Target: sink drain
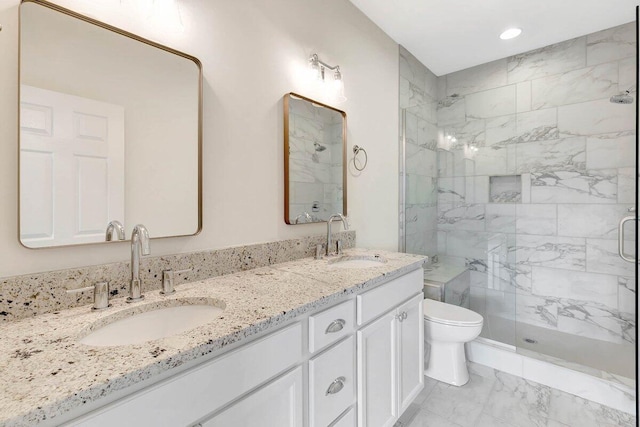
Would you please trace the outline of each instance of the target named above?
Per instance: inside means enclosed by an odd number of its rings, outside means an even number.
[[[523,341],[529,344],[537,344],[538,342],[537,340],[530,338],[523,338]]]

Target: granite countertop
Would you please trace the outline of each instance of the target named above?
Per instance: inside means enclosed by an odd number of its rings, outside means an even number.
[[[0,325],[0,371],[4,385],[0,391],[0,425],[11,426],[33,425],[60,415],[85,404],[211,353],[221,353],[226,346],[282,324],[295,317],[316,310],[345,298],[349,295],[372,287],[422,266],[426,257],[377,250],[348,249],[344,255],[380,254],[387,262],[371,268],[337,269],[329,265],[327,260],[304,259],[189,283],[176,287],[176,293],[170,296],[160,295],[158,291],[148,292],[143,303],[127,304],[124,298],[113,299],[111,309],[94,312],[87,306],[42,315]],[[160,307],[177,298],[185,304],[217,302],[227,307],[217,316],[215,321],[177,335],[140,344],[114,347],[95,347],[77,343],[78,338],[88,333],[94,324],[108,323],[109,318],[124,317],[139,306]]]

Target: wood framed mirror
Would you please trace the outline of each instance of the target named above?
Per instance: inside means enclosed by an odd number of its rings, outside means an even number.
[[[287,93],[284,98],[284,146],[285,222],[291,225],[310,223],[326,222],[330,216],[336,213],[347,214],[346,162],[346,113],[335,108],[295,93]]]
[[[106,242],[108,225],[114,221],[122,224],[126,240],[137,223],[145,224],[151,238],[196,235],[202,228],[202,69],[199,59],[48,2],[37,0],[23,0],[20,6],[19,187],[19,241],[29,249]]]

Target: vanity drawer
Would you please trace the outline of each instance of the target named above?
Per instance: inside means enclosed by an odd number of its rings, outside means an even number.
[[[322,312],[309,317],[309,351],[312,353],[323,348],[332,343],[336,342],[342,338],[352,333],[354,329],[355,315],[355,302],[350,300],[333,307]]]
[[[310,427],[326,427],[355,402],[355,338],[351,336],[320,355],[309,361],[309,409]]]
[[[424,272],[422,268],[418,269],[367,292],[357,296],[357,319],[358,325],[362,325],[392,309],[400,305],[400,304],[423,290],[423,280]]]

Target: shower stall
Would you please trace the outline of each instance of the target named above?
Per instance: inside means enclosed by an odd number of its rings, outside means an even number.
[[[636,320],[635,209],[637,192],[636,107],[636,23],[630,23],[443,76],[437,77],[402,47],[400,54],[400,250],[436,257],[439,263],[469,270],[469,291],[464,302],[486,319],[481,336],[529,356],[633,387],[635,382]],[[631,217],[619,228],[621,219]]]

